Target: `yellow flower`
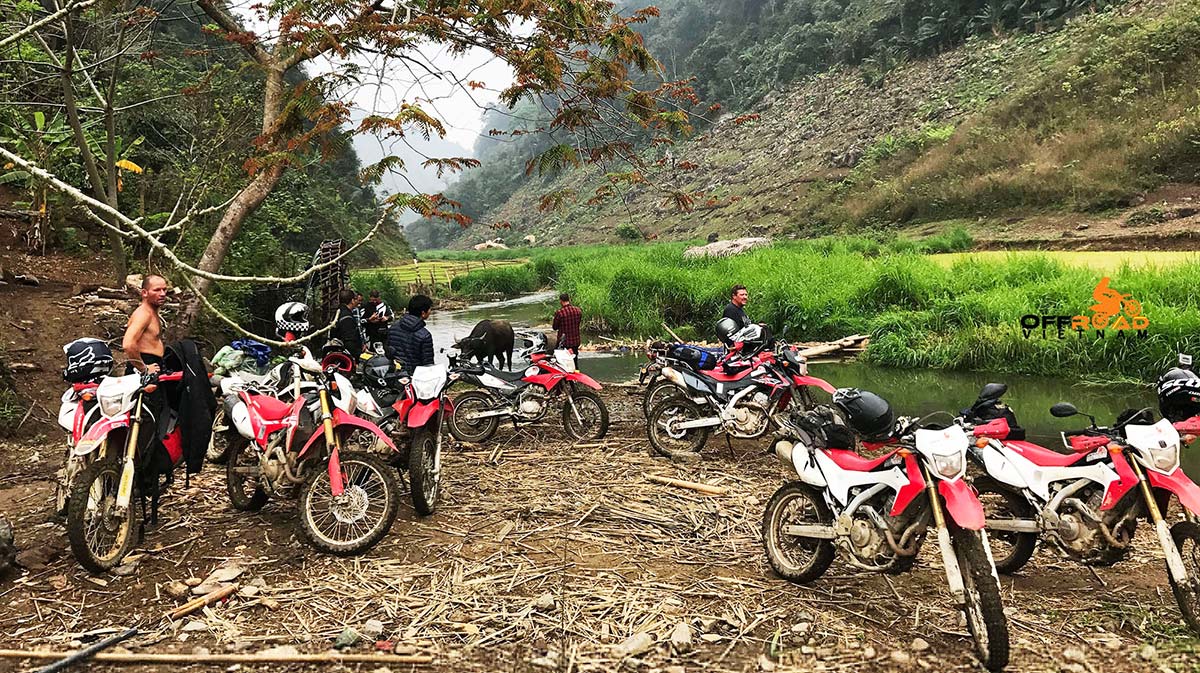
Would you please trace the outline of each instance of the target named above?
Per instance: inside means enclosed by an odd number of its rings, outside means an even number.
[[[120,169],[127,170],[139,174],[143,173],[143,169],[136,164],[128,160],[123,159],[116,162],[115,166]]]

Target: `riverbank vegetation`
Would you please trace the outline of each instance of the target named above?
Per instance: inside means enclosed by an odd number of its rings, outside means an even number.
[[[746,284],[750,292],[749,315],[796,341],[836,339],[856,332],[873,335],[865,359],[883,366],[986,370],[995,372],[1052,375],[1118,374],[1145,379],[1174,360],[1176,352],[1200,349],[1200,303],[1194,293],[1200,273],[1192,264],[1122,266],[1103,271],[1058,260],[1053,254],[1016,253],[1002,257],[964,255],[947,264],[928,252],[943,252],[944,241],[922,244],[901,240],[882,242],[866,238],[840,237],[782,243],[732,258],[692,260],[682,257],[683,244],[564,248],[535,252],[528,264],[469,274],[454,281],[456,291],[525,293],[545,286],[570,293],[592,329],[641,338],[665,337],[664,321],[685,338],[708,338],[734,283]],[[1111,286],[1139,301],[1150,324],[1144,334],[1105,332],[1023,331],[1020,321],[1023,315],[1090,315],[1093,289],[1104,275],[1111,276]]]

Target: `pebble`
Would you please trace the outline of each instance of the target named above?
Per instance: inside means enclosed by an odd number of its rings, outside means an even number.
[[[181,629],[185,632],[194,632],[207,630],[208,628],[207,624],[203,621],[199,620],[191,620]]]
[[[547,592],[538,597],[535,603],[535,607],[541,610],[552,610],[555,605],[555,600],[553,594]]]
[[[229,673],[236,673],[242,669],[242,664],[234,664],[225,669]]]
[[[671,645],[675,652],[680,653],[684,653],[690,650],[693,645],[693,638],[691,629],[686,622],[681,622],[676,625],[671,634],[670,639]]]
[[[199,646],[192,649],[192,654],[199,657],[207,656],[211,653],[208,647]]]
[[[359,641],[360,635],[356,630],[351,627],[345,627],[336,639],[333,645],[334,649],[341,649],[352,645]]]
[[[776,669],[776,663],[764,654],[759,654],[757,662],[759,669],[768,673]]]
[[[83,644],[81,640],[72,640],[68,645],[69,649],[74,649],[81,648]]]
[[[793,633],[800,635],[806,634],[810,631],[811,627],[811,623],[807,622],[801,622],[794,625],[791,629]]]
[[[873,659],[877,656],[877,652],[875,648],[871,645],[867,645],[863,650],[862,655],[867,659]]]
[[[918,652],[922,652],[928,650],[930,647],[929,643],[923,639],[919,637],[914,638],[910,646],[913,651]]]
[[[376,639],[383,633],[384,625],[379,619],[371,619],[366,622],[360,631],[365,636],[370,639]]]
[[[653,648],[655,643],[654,638],[651,634],[644,632],[640,632],[632,635],[620,644],[616,649],[616,654],[622,658],[639,655]]]
[[[240,587],[238,591],[238,594],[243,597],[250,598],[258,595],[261,591],[260,587],[249,585],[248,586]]]
[[[542,656],[529,661],[531,665],[539,668],[554,669],[558,668],[559,663],[557,659],[549,656]]]
[[[173,581],[163,585],[163,590],[170,596],[177,599],[186,596],[189,592],[189,586],[183,582]]]
[[[214,571],[204,580],[204,584],[228,583],[240,576],[245,571],[242,567],[235,564],[221,567]]]
[[[258,602],[261,606],[262,605],[270,610],[274,611],[280,609],[280,604],[274,599],[265,597],[261,597]]]
[[[138,563],[133,563],[123,564],[112,569],[112,573],[117,576],[129,576],[136,572]]]
[[[204,581],[199,578],[193,577],[188,577],[184,582],[185,585],[189,587],[195,587],[200,585]]]
[[[1155,659],[1157,655],[1157,649],[1151,644],[1145,644],[1138,652],[1139,657],[1146,661],[1151,661]]]
[[[1080,648],[1068,648],[1064,650],[1062,655],[1064,660],[1071,662],[1075,662],[1083,664],[1087,662],[1085,653]]]
[[[900,650],[893,650],[890,655],[890,660],[897,665],[903,665],[905,666],[911,664],[912,660],[912,656],[907,652]]]
[[[223,583],[213,583],[206,581],[192,588],[192,595],[202,596],[230,585]]]
[[[720,634],[705,633],[699,637],[706,642],[712,643],[721,641],[723,638]]]

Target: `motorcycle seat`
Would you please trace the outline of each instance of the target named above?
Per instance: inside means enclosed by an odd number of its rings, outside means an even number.
[[[846,449],[824,449],[823,453],[843,469],[858,472],[870,472],[879,467],[896,452],[890,451],[876,458],[866,458],[859,455],[854,451]]]
[[[747,366],[737,371],[727,374],[720,368],[698,371],[697,374],[714,380],[720,382],[738,381],[748,376],[754,368]]]
[[[1064,467],[1073,465],[1082,459],[1087,454],[1083,452],[1074,452],[1070,454],[1061,453],[1024,441],[1008,441],[1003,444],[1027,459],[1034,464],[1043,467]]]
[[[267,420],[281,420],[287,417],[291,410],[291,405],[276,399],[267,395],[252,393],[248,393],[249,399],[249,403],[260,417]]]
[[[524,378],[524,370],[512,372],[492,367],[484,367],[484,373],[511,383],[518,382]]]

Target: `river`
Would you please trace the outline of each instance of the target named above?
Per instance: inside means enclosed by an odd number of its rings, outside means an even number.
[[[971,405],[983,384],[1002,381],[1010,387],[1004,400],[1013,408],[1032,441],[1047,446],[1060,446],[1060,430],[1081,428],[1087,421],[1081,418],[1055,419],[1047,412],[1054,402],[1069,401],[1085,412],[1094,415],[1101,424],[1111,423],[1117,414],[1126,408],[1157,407],[1153,391],[1148,387],[1125,385],[1097,386],[1083,385],[1076,379],[1009,375],[1001,376],[980,372],[886,369],[853,361],[823,360],[810,363],[811,373],[828,381],[836,387],[857,387],[870,390],[889,400],[898,415],[922,415],[940,410],[955,411]],[[466,336],[478,321],[487,318],[508,320],[517,328],[542,327],[547,329],[558,304],[553,292],[543,292],[516,299],[475,305],[462,310],[435,311],[427,323],[438,349],[449,347],[455,339]],[[585,351],[581,354],[580,369],[603,383],[623,382],[635,378],[644,358],[644,353],[598,353]],[[1192,458],[1185,452],[1184,463],[1200,469],[1200,451]],[[444,362],[445,354],[437,355]]]

